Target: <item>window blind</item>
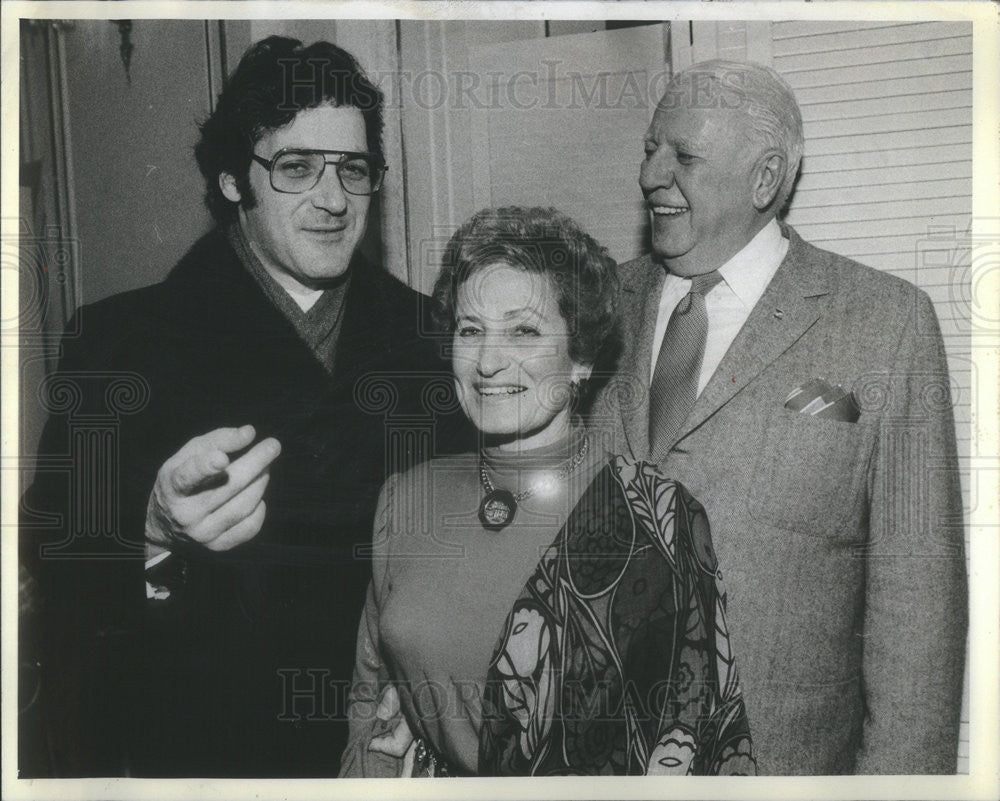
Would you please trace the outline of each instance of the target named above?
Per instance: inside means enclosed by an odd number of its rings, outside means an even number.
[[[967,23],[822,23],[793,21],[772,23],[772,66],[789,81],[801,105],[806,143],[802,172],[787,219],[806,239],[820,246],[906,279],[925,290],[933,300],[945,339],[954,395],[959,457],[966,466],[972,451],[970,418],[973,374],[970,356],[970,255],[968,231],[972,216],[972,25]],[[966,692],[962,715],[958,771],[969,771],[968,697]],[[970,508],[970,478],[966,468],[961,475],[966,508]]]

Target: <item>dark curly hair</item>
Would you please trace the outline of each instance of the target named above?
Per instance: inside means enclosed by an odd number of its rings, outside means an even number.
[[[304,48],[300,40],[273,35],[256,43],[249,48],[225,84],[213,112],[200,126],[201,138],[193,150],[206,184],[205,202],[216,221],[223,224],[230,222],[237,214],[237,205],[224,197],[218,183],[220,173],[233,174],[245,207],[252,208],[256,202],[249,184],[249,170],[254,147],[263,136],[292,122],[300,111],[328,104],[339,107],[357,107],[364,117],[369,152],[382,156],[383,93],[369,81],[352,55],[333,44],[321,41]]]
[[[552,208],[528,208],[511,206],[480,211],[458,229],[448,243],[433,293],[433,311],[435,323],[444,332],[454,331],[456,299],[459,287],[479,268],[500,262],[547,276],[556,290],[559,309],[569,328],[569,356],[580,364],[593,365],[601,353],[617,339],[618,327],[616,309],[618,289],[617,265],[604,248],[569,217]]]

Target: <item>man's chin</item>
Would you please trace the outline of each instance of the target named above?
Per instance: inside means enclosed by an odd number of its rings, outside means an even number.
[[[701,261],[705,254],[697,253],[693,249],[669,248],[658,248],[654,242],[653,248],[656,261],[665,267],[670,274],[685,278],[690,277],[706,271]]]
[[[689,228],[678,224],[679,221],[664,220],[654,217],[650,230],[651,242],[654,252],[663,257],[672,258],[682,255],[693,247],[691,232]]]
[[[669,239],[664,237],[657,238],[654,233],[651,243],[654,255],[661,261],[665,263],[683,258],[690,250],[690,246],[679,242],[673,238]]]
[[[344,248],[311,248],[308,261],[303,265],[309,269],[302,271],[309,277],[320,283],[324,283],[341,278],[348,272],[351,262],[350,253],[345,253]]]

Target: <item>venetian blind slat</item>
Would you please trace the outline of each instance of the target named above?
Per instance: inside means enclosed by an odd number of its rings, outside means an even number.
[[[907,25],[889,21],[883,22],[861,23],[856,21],[839,23],[835,22],[826,22],[822,24],[822,33],[817,32],[817,23],[810,21],[790,21],[775,24],[773,34],[775,45],[780,42],[795,39],[812,41],[823,36],[833,33],[865,33],[882,28],[900,28],[916,26],[923,23],[914,23]]]
[[[920,220],[908,217],[882,220],[860,219],[853,221],[839,221],[834,223],[823,221],[800,225],[793,217],[794,211],[788,215],[788,221],[803,231],[808,231],[807,240],[839,253],[849,250],[851,240],[870,239],[881,237],[908,237],[912,247],[918,240],[928,238],[932,226],[948,226],[962,231],[969,225],[969,212],[949,215],[940,215],[931,220]],[[880,266],[869,261],[870,266]]]
[[[875,116],[912,112],[916,109],[912,95],[897,95],[872,99],[838,101],[834,103],[820,102],[800,106],[804,124],[833,121],[862,119]],[[972,88],[963,90],[946,90],[921,93],[918,108],[929,111],[965,109],[972,108],[973,102]]]
[[[924,199],[930,196],[941,198],[967,197],[970,176],[935,178],[928,177],[923,180],[893,181],[876,179],[885,175],[884,171],[875,174],[876,180],[860,184],[831,187],[798,186],[794,201],[797,213],[805,209],[889,203],[899,201]]]
[[[908,254],[911,260],[910,266],[913,267],[919,248],[926,245],[931,238],[924,230],[918,234],[910,233],[896,236],[888,235],[869,237],[856,237],[849,239],[830,237],[823,239],[816,237],[810,239],[811,243],[819,247],[835,251],[845,256],[870,265],[877,264],[881,267],[882,259],[873,256],[884,256],[901,253]],[[964,225],[968,225],[968,219],[964,219]]]
[[[782,69],[782,74],[790,81],[796,77],[801,79],[803,89],[866,83],[873,80],[872,72],[878,70],[878,81],[908,78],[947,76],[971,69],[971,45],[968,52],[949,56],[923,58],[915,54],[909,60],[876,64],[859,64],[853,59],[845,59],[845,65],[838,68],[829,68],[819,71],[786,72]],[[870,88],[877,91],[880,87],[876,86]]]
[[[884,167],[952,163],[962,161],[971,161],[971,141],[955,144],[926,146],[921,148],[900,148],[882,152],[874,151],[849,153],[850,161],[845,161],[843,153],[819,155],[811,151],[811,147],[807,145],[802,175],[800,181],[805,179],[806,171],[812,175],[833,172],[844,174],[859,173]],[[920,170],[913,170],[912,177],[919,178]],[[864,180],[867,176],[859,175],[859,181]]]
[[[864,170],[849,170],[831,171],[803,174],[800,179],[796,191],[796,200],[803,198],[807,192],[855,187],[860,190],[870,190],[880,187],[892,187],[906,194],[908,184],[915,187],[912,191],[919,192],[922,184],[962,180],[968,182],[972,174],[971,160],[961,160],[920,165],[920,170],[913,170],[913,165],[876,167]]]
[[[942,109],[932,109],[922,106],[915,110],[911,101],[909,110],[901,112],[884,113],[804,121],[804,131],[807,141],[813,135],[821,134],[827,137],[884,133],[921,129],[937,129],[955,126],[956,121],[968,120],[971,116],[972,102],[962,106],[952,106]]]
[[[965,68],[931,74],[910,75],[893,79],[885,78],[859,82],[820,83],[822,76],[816,77],[817,84],[813,86],[796,86],[796,95],[800,104],[806,106],[823,102],[848,102],[864,99],[885,99],[899,97],[917,98],[913,102],[919,102],[925,94],[943,91],[970,89],[974,86],[970,58]]]
[[[814,223],[830,223],[853,224],[862,216],[865,223],[919,218],[928,220],[928,224],[933,224],[945,217],[951,218],[955,214],[971,216],[972,209],[971,198],[967,195],[957,194],[953,196],[939,196],[928,198],[900,201],[881,201],[796,208],[796,221],[799,226]]]
[[[903,42],[910,43],[927,41],[955,36],[955,26],[950,23],[916,23],[859,29],[855,29],[845,32],[834,32],[803,37],[775,38],[772,52],[777,59],[807,54],[819,54],[829,51],[852,50],[893,46]]]
[[[921,42],[916,47],[910,42],[872,47],[860,45],[847,49],[788,56],[782,59],[784,75],[830,69],[836,73],[846,63],[859,66],[879,65],[894,68],[898,65],[951,56],[968,54],[971,50],[967,37],[960,34],[949,38],[933,39]]]
[[[807,155],[848,155],[859,153],[886,151],[897,149],[923,148],[950,144],[971,144],[971,126],[966,124],[954,124],[926,128],[918,130],[904,129],[876,134],[845,135],[839,134],[809,138],[807,133]],[[844,164],[848,168],[852,165]]]

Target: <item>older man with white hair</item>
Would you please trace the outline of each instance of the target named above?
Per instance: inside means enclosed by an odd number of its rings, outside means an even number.
[[[967,614],[962,514],[952,409],[943,341],[929,297],[909,283],[809,245],[777,217],[791,194],[803,150],[802,120],[792,91],[774,71],[756,64],[714,61],[699,64],[672,78],[646,133],[640,184],[650,211],[653,253],[622,266],[625,342],[617,371],[593,409],[592,424],[611,431],[621,451],[657,461],[668,476],[683,483],[706,507],[729,595],[728,617],[760,770],[768,774],[938,773],[955,771]]]

